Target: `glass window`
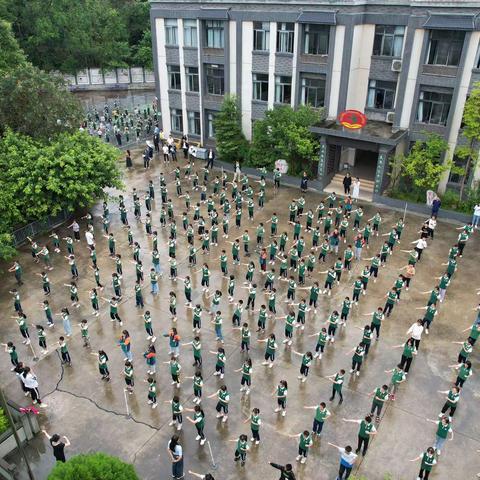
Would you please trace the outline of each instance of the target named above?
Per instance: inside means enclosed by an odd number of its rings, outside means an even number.
[[[373,51],[373,55],[396,57],[401,57],[405,31],[405,26],[376,25],[375,30],[374,44]]]
[[[328,55],[329,37],[330,27],[325,25],[311,24],[305,24],[303,34],[303,53],[307,54],[316,55]]]
[[[186,90],[190,92],[199,92],[199,76],[198,67],[187,67],[185,68],[186,76]]]
[[[191,134],[200,135],[201,133],[200,120],[200,112],[193,111],[189,111],[187,112],[188,122],[188,133]]]
[[[253,73],[253,100],[268,101],[268,84],[269,78],[268,74]]]
[[[224,95],[224,66],[222,65],[207,64],[205,68],[206,84],[207,89],[207,93],[215,95]]]
[[[181,81],[180,66],[178,65],[167,65],[168,78],[169,84],[168,88],[172,90],[180,90],[181,88]]]
[[[178,46],[178,24],[177,19],[165,19],[165,44],[169,46]]]
[[[171,109],[171,130],[177,132],[183,132],[183,124],[182,111],[178,109]]]
[[[367,107],[377,109],[385,109],[392,110],[394,106],[396,87],[396,83],[389,81],[370,80],[369,84],[367,102]]]
[[[214,125],[215,115],[212,111],[208,111],[206,117],[207,115],[207,134],[208,138],[214,138],[215,136],[215,129]]]
[[[270,22],[254,22],[253,24],[254,32],[253,49],[257,51],[269,51],[269,44]]]
[[[292,82],[291,76],[275,76],[275,102],[280,103],[291,104],[291,80]]]
[[[326,82],[324,77],[312,76],[301,76],[301,104],[308,104],[316,108],[324,106],[325,96],[325,92]]]
[[[417,113],[417,121],[423,123],[441,125],[446,125],[448,117],[452,96],[451,94],[432,91],[427,91],[421,90],[420,92]]]
[[[294,23],[277,23],[277,52],[284,53],[293,53],[294,37]]]
[[[189,47],[197,47],[198,43],[197,42],[197,20],[186,19],[183,21],[184,35],[184,46]]]
[[[427,59],[427,63],[433,65],[458,66],[464,41],[464,32],[458,31],[432,30],[430,33],[430,38]]]
[[[217,20],[208,20],[205,22],[206,28],[206,48],[224,48],[224,22]]]

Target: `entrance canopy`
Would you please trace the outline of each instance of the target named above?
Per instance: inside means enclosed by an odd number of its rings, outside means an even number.
[[[309,130],[320,138],[320,148],[318,170],[318,179],[324,187],[329,183],[335,174],[339,171],[341,163],[340,159],[347,149],[354,153],[358,150],[377,153],[378,157],[375,175],[374,193],[380,194],[384,190],[387,167],[387,159],[391,151],[395,149],[401,142],[407,138],[408,130],[400,130],[392,131],[391,124],[378,121],[369,121],[363,129],[350,130],[334,121],[328,121],[312,127]]]

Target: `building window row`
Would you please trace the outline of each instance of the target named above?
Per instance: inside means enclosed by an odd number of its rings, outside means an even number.
[[[224,69],[224,65],[207,64],[205,68],[206,85],[207,93],[213,95],[224,95],[225,91]]]
[[[170,109],[171,121],[171,130],[175,132],[178,132],[183,133],[183,123],[182,110],[173,108],[174,109]]]
[[[181,79],[180,66],[178,65],[167,65],[168,81],[168,88],[172,90],[181,90]]]
[[[224,49],[224,22],[217,20],[207,20],[205,23],[205,31],[206,35],[205,42],[205,46],[208,48]]]
[[[253,43],[253,49],[256,51],[269,51],[270,33],[270,22],[254,22],[253,27],[253,36],[254,34]]]
[[[417,121],[421,123],[440,125],[446,125],[447,123],[452,98],[452,94],[426,90],[422,88],[420,91],[417,112]]]
[[[375,80],[370,80],[369,83],[367,101],[367,108],[379,109],[392,110],[394,106],[396,87],[396,82]]]
[[[198,67],[186,67],[185,69],[186,81],[186,90],[190,92],[199,92],[199,74]]]
[[[194,111],[189,111],[187,112],[188,124],[188,132],[189,134],[200,135],[201,133],[200,118],[200,112]]]
[[[377,25],[376,24],[375,31],[373,51],[373,55],[393,57],[400,57],[402,53],[403,44],[405,32],[405,26]]]
[[[456,31],[432,30],[430,33],[429,46],[427,54],[426,63],[431,65],[454,66],[458,66],[459,64],[465,36],[463,31]]]

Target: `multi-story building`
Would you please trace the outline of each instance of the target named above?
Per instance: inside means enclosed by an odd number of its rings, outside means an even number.
[[[235,94],[241,106],[243,131],[251,139],[253,122],[262,117],[267,109],[286,104],[295,107],[307,103],[315,107],[324,107],[328,118],[324,125],[312,128],[320,137],[319,179],[324,187],[335,174],[347,164],[374,181],[375,193],[381,193],[387,181],[388,157],[406,151],[415,140],[424,138],[426,132],[436,132],[445,137],[450,147],[446,157],[459,161],[454,155],[456,145],[462,142],[461,129],[463,108],[470,89],[480,78],[479,40],[480,36],[480,1],[457,0],[263,0],[231,1],[151,0],[151,13],[156,81],[164,131],[179,135],[184,133],[206,145],[214,143],[215,135],[213,120],[226,94]],[[367,126],[360,131],[347,131],[334,120],[347,108],[363,111],[368,119]],[[446,175],[441,187],[459,182],[459,177]]]

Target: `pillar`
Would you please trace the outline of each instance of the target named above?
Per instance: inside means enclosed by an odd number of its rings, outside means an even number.
[[[374,194],[380,195],[382,193],[384,176],[386,172],[387,168],[388,154],[388,150],[384,148],[380,148],[378,156],[375,178],[374,190]]]
[[[319,182],[322,189],[325,187],[325,183],[326,169],[328,157],[328,148],[327,143],[325,137],[321,137],[320,142],[319,153],[317,173],[317,178]]]

